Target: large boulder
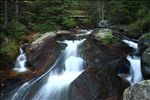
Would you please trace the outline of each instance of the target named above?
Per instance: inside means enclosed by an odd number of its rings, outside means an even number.
[[[42,67],[40,68],[45,68],[54,63],[54,62],[58,56],[58,55],[60,51],[60,45],[58,44],[55,36],[54,33],[47,33],[43,35],[34,41],[33,41],[31,45],[29,46],[28,47],[26,51],[27,51],[27,57],[28,63],[27,61],[28,65],[26,66],[33,68]]]
[[[117,75],[115,71],[110,68],[106,66],[100,66],[102,67],[106,67],[103,69],[91,68],[82,73],[82,75],[80,76],[71,84],[69,94],[70,92],[69,98],[70,96],[69,100],[104,100],[106,99],[111,100],[109,99],[113,96],[120,98],[119,100],[123,100],[121,98],[123,94],[123,92],[129,85],[129,83],[125,81],[118,76]]]
[[[145,79],[150,79],[150,47],[148,48],[143,52],[141,62],[141,66],[143,75]]]
[[[109,27],[109,23],[108,20],[103,20],[99,22],[98,25],[99,28],[105,28]]]
[[[150,33],[149,33],[142,35],[139,39],[138,46],[138,50],[140,55],[142,55],[142,54],[146,48],[150,47]]]
[[[115,99],[117,100],[121,100],[123,93],[124,90],[130,85],[127,81],[123,79],[118,76],[118,71],[123,65],[125,61],[126,56],[129,52],[130,50],[124,45],[123,45],[119,42],[115,42],[109,45],[105,46],[101,45],[101,43],[95,39],[95,36],[90,35],[84,43],[84,46],[81,51],[83,55],[82,55],[85,61],[86,59],[87,64],[85,72],[82,73],[77,79],[73,81],[70,87],[69,94],[69,100],[111,100]]]
[[[147,80],[140,82],[130,87],[125,90],[123,96],[123,100],[150,100],[150,80]]]
[[[126,46],[127,45],[121,43],[117,41],[116,41],[111,44],[103,46],[100,42],[95,39],[95,36],[89,35],[87,39],[84,43],[84,46],[81,51],[83,55],[83,58],[88,62],[88,66],[91,67],[95,66],[95,67],[99,68],[99,66],[109,64],[110,65],[114,64],[114,62],[118,63],[118,64],[120,63],[122,67],[123,65],[122,58],[125,62],[126,56],[126,55],[130,53],[132,50]]]

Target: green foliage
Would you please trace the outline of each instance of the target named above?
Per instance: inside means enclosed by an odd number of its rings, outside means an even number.
[[[11,61],[15,59],[18,52],[19,46],[18,44],[17,46],[17,42],[15,40],[11,39],[10,40],[3,42],[3,44],[1,46],[0,53],[1,57],[3,57],[1,60],[0,65],[3,66],[9,65],[10,62],[13,62]]]
[[[75,21],[71,18],[64,17],[63,20],[63,25],[67,28],[72,28],[76,25]]]
[[[16,55],[18,48],[17,44],[15,40],[9,40],[5,42],[4,42],[1,47],[1,52],[0,53],[6,54],[5,55],[10,57],[10,59],[14,58]]]
[[[145,34],[144,35],[145,40],[146,39],[150,39],[150,32]]]
[[[138,20],[134,23],[130,24],[128,28],[128,32],[132,35],[135,35],[133,34],[138,35],[136,34],[140,35],[140,33],[142,33],[149,32],[150,30],[149,25],[150,27],[150,11],[149,14],[145,16],[143,16],[145,17]]]
[[[87,25],[87,27],[92,25],[92,21],[90,19],[86,18],[87,19],[81,20],[80,24],[86,27]]]
[[[32,26],[32,30],[36,32],[40,32],[43,33],[55,30],[61,29],[61,27],[56,25],[55,23],[49,23],[51,24],[43,23],[41,24],[37,24]]]
[[[19,40],[19,38],[20,40],[25,33],[26,31],[26,26],[24,26],[24,25],[20,23],[15,21],[16,20],[13,20],[9,22],[7,26],[7,30],[8,34],[14,38]]]

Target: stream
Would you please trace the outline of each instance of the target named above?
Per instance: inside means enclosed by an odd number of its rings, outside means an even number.
[[[20,54],[17,58],[15,63],[15,67],[13,69],[14,71],[19,72],[24,72],[28,70],[26,67],[26,65],[25,65],[27,60],[26,55],[23,50],[24,49],[20,48]]]
[[[22,85],[17,89],[10,94],[12,94],[9,99],[10,100],[69,100],[68,92],[70,84],[83,72],[86,65],[80,54],[79,50],[81,46],[80,45],[87,39],[82,39],[80,40],[70,40],[58,41],[58,43],[62,43],[67,45],[66,47],[61,53],[52,67],[45,73],[41,76],[37,78],[27,82]],[[141,62],[140,57],[136,56],[135,54],[137,51],[137,43],[134,42],[126,39],[122,41],[134,49],[134,51],[132,55],[127,55],[126,59],[129,61],[129,71],[130,71],[125,79],[129,81],[131,84],[132,85],[142,80],[143,80],[143,78],[141,72]],[[17,58],[14,70],[18,72],[23,72],[28,70],[25,66],[26,59],[26,55],[20,47],[20,54]]]
[[[10,99],[11,100],[68,100],[68,92],[69,86],[73,80],[77,78],[84,70],[85,61],[81,58],[79,51],[79,46],[86,40],[84,39],[80,40],[76,40],[72,41],[73,40],[66,40],[59,43],[63,43],[67,44],[67,47],[63,50],[61,54],[58,58],[53,66],[44,74],[35,80],[32,80],[23,84],[20,88],[17,89]]]
[[[141,71],[141,58],[135,55],[135,54],[137,51],[138,47],[137,43],[134,42],[129,40],[123,40],[124,44],[125,42],[126,44],[134,49],[134,51],[132,55],[128,55],[127,58],[127,59],[130,63],[130,75],[126,78],[131,84],[132,85],[138,82],[143,80],[142,74]]]

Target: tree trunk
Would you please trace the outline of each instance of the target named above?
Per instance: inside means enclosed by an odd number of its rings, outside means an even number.
[[[18,5],[18,0],[16,0],[15,3],[15,13],[17,25],[18,28],[18,18],[19,20],[18,13],[19,12]]]
[[[98,1],[99,6],[98,7],[99,19],[100,21],[104,20],[104,12],[105,14],[104,7],[105,1],[101,0]]]
[[[102,15],[101,19],[102,18],[101,20],[104,20],[104,1],[101,1],[101,8],[102,6],[101,11],[101,15],[102,13],[101,17]]]
[[[8,9],[7,2],[8,4],[7,0],[5,0],[5,13],[4,24],[4,28],[6,28],[8,21]]]

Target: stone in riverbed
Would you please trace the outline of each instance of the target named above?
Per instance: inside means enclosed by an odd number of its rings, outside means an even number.
[[[126,89],[124,92],[123,100],[150,100],[150,80],[146,80],[141,82],[140,82]]]
[[[71,84],[69,94],[70,92],[69,98],[70,96],[69,100],[106,100],[104,99],[112,100],[108,97],[116,96],[114,97],[120,97],[121,99],[124,89],[126,88],[130,85],[128,84],[130,83],[126,82],[119,77],[117,76],[116,72],[111,69],[112,68],[107,68],[106,66],[102,66],[106,68],[102,69],[91,68],[82,73],[82,75],[80,76]],[[116,100],[118,100],[117,98]],[[121,100],[120,98],[119,100]]]
[[[143,75],[145,79],[150,79],[150,47],[146,49],[142,55],[141,63],[142,67],[141,65]]]
[[[54,33],[47,33],[45,34],[39,38],[34,41],[31,46],[27,48],[27,62],[29,67],[35,68],[39,67],[43,68],[47,68],[47,67],[52,65],[55,61],[60,53],[61,48],[59,44],[58,42],[57,44],[57,40]]]
[[[144,51],[145,50],[149,47],[150,47],[150,33],[148,33],[143,35],[142,35],[139,40],[138,45],[138,51],[141,56]]]

